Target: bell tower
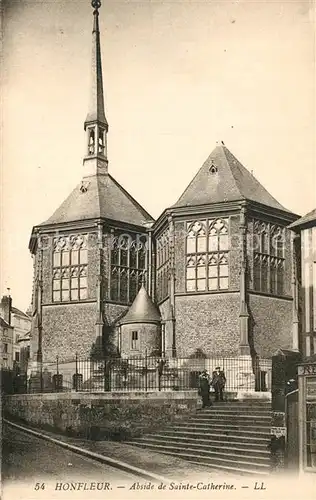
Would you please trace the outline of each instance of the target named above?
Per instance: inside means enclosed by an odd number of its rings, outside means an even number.
[[[86,132],[86,151],[83,162],[84,166],[84,178],[97,174],[104,175],[108,173],[107,144],[108,123],[105,116],[102,71],[99,22],[99,9],[101,5],[101,0],[92,0],[91,4],[94,9],[93,14],[92,46],[90,96],[90,100],[88,112],[86,119],[84,123],[84,128]]]

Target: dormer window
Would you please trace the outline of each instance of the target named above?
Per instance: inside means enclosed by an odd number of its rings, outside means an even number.
[[[90,128],[88,131],[88,154],[90,155],[94,155],[95,153],[95,132],[93,128]]]
[[[209,172],[212,174],[214,174],[218,172],[218,170],[216,166],[212,160],[212,163],[210,167],[209,168]]]
[[[98,153],[104,155],[105,149],[105,130],[101,128],[99,128],[98,146]]]

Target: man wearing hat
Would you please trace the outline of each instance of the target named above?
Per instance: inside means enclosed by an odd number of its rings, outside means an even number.
[[[202,398],[202,408],[204,408],[211,405],[209,390],[210,392],[210,383],[209,376],[206,370],[203,370],[201,374],[199,376],[199,394]]]
[[[225,386],[226,380],[225,374],[224,373],[219,366],[217,367],[216,367],[212,374],[212,379],[211,384],[214,389],[215,393],[215,401],[223,401],[223,391]]]

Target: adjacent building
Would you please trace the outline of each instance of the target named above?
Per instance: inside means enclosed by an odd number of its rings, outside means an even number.
[[[27,314],[16,307],[12,306],[11,311],[11,323],[13,327],[14,336],[13,351],[13,359],[16,363],[20,363],[20,347],[19,340],[26,335],[30,333],[32,320]]]
[[[3,359],[5,361],[9,368],[20,367],[20,345],[19,340],[27,334],[30,335],[31,325],[32,322],[30,316],[12,305],[12,299],[9,293],[3,296],[0,303],[1,321],[3,332],[3,338],[4,338],[2,347]]]
[[[294,277],[293,281],[294,287],[294,294],[293,311],[295,346],[298,349],[307,357],[312,356],[316,354],[316,209],[310,212],[293,223],[289,227],[293,232],[293,251]]]
[[[13,328],[11,324],[11,310],[12,300],[9,294],[2,297],[1,304],[0,327],[1,342],[0,346],[1,352],[1,368],[7,370],[13,370],[13,351],[14,339]]]

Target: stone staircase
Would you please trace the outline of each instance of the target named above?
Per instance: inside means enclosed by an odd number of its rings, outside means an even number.
[[[265,475],[270,473],[270,452],[267,447],[270,441],[271,403],[252,400],[242,402],[229,402],[215,403],[208,409],[198,410],[194,416],[189,417],[187,421],[176,423],[158,432],[147,434],[139,438],[128,441],[129,444],[185,459],[190,462],[208,466],[213,469],[221,470],[233,474],[243,475],[248,474]]]

